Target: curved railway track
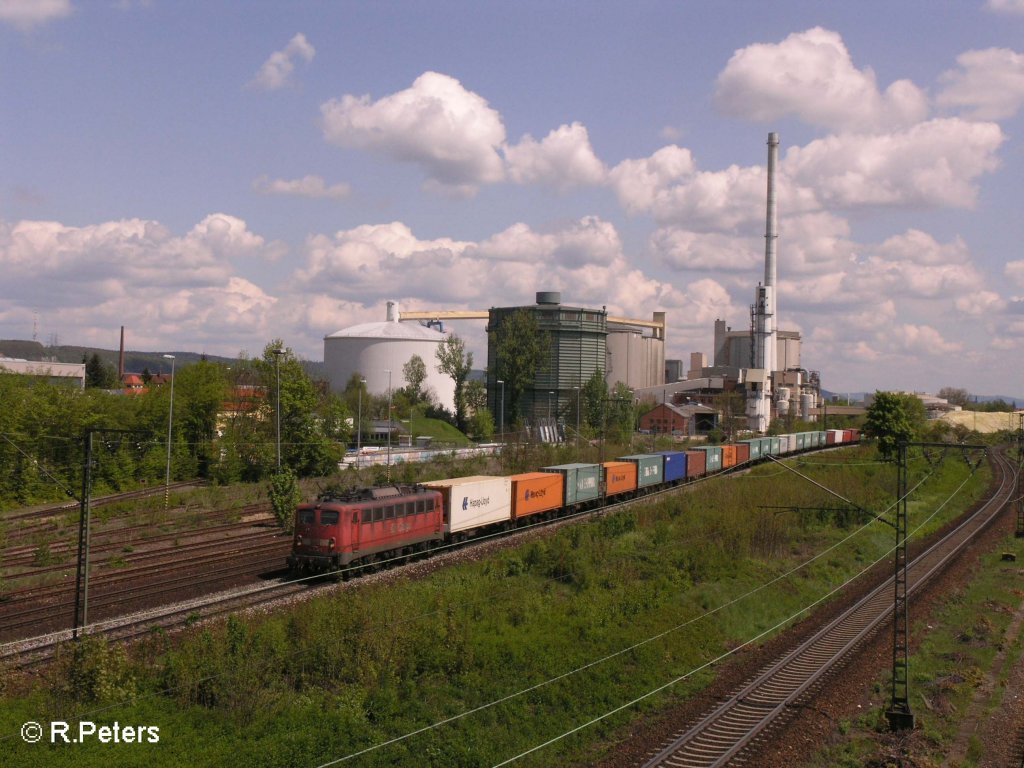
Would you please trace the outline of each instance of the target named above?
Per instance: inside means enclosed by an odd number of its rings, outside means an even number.
[[[891,577],[853,606],[801,644],[765,668],[699,721],[676,734],[664,747],[644,762],[643,767],[695,768],[727,765],[734,760],[741,760],[746,750],[806,693],[813,689],[832,668],[839,663],[880,626],[893,616],[893,581]],[[1002,452],[996,452],[993,459],[999,478],[999,486],[989,499],[951,531],[908,564],[907,585],[908,598],[926,581],[940,570],[978,533],[997,517],[1012,496],[1016,469]]]

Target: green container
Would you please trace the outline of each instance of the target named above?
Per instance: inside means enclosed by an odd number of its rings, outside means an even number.
[[[600,494],[600,464],[571,463],[567,464],[544,467],[540,471],[549,472],[556,472],[563,475],[565,492],[564,503],[567,506],[597,499]]]
[[[762,444],[760,439],[741,440],[740,442],[749,446],[749,460],[754,461],[761,458]]]
[[[640,454],[628,456],[619,457],[619,461],[628,461],[637,465],[637,488],[658,484],[664,482],[663,464],[664,456],[660,454]]]

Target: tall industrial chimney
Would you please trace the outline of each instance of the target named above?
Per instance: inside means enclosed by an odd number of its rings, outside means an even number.
[[[758,285],[755,292],[754,311],[755,329],[754,370],[747,375],[747,413],[750,429],[762,433],[766,432],[770,421],[772,374],[777,361],[776,346],[776,280],[777,210],[775,184],[775,177],[779,140],[778,133],[771,132],[768,139],[767,196],[765,247],[765,275],[763,285]]]
[[[118,379],[119,383],[123,384],[125,375],[125,330],[123,324],[120,328],[120,342],[118,362]]]

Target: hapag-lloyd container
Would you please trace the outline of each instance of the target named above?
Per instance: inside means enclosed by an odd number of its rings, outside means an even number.
[[[511,478],[507,476],[469,476],[458,478],[444,479],[423,483],[426,487],[440,491],[444,498],[445,516],[444,520],[446,533],[454,533],[468,531],[494,524],[511,521]]]
[[[597,464],[577,463],[567,464],[543,467],[541,471],[561,473],[564,479],[564,504],[568,506],[597,499],[600,495],[601,466]]]
[[[529,472],[511,476],[512,492],[512,517],[516,520],[531,515],[543,513],[562,506],[564,493],[564,477],[558,472]]]

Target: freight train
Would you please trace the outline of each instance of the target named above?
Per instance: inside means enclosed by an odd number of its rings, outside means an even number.
[[[828,430],[750,439],[731,444],[626,456],[599,464],[575,463],[544,467],[537,471],[505,476],[471,476],[431,481],[411,486],[395,485],[362,489],[345,494],[322,496],[318,502],[299,505],[295,511],[293,547],[286,564],[293,571],[311,573],[371,569],[382,561],[428,553],[431,549],[488,534],[630,498],[780,456],[860,442],[860,430]]]

